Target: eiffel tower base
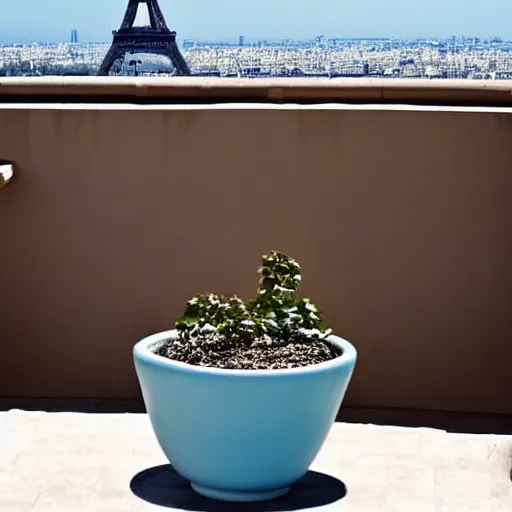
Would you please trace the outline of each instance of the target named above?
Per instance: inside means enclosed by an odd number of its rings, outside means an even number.
[[[114,40],[98,71],[98,76],[107,76],[116,60],[124,58],[126,54],[132,54],[137,53],[162,55],[169,58],[174,68],[174,74],[178,76],[190,76],[190,70],[176,43],[176,33],[172,32],[164,33],[147,29],[137,30],[131,29],[126,31],[128,33],[114,32]]]

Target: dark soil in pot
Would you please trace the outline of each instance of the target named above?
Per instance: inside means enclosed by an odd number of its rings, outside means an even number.
[[[246,343],[231,343],[217,335],[184,343],[179,340],[170,340],[161,345],[156,352],[159,355],[173,360],[198,366],[226,369],[251,370],[272,370],[287,369],[310,366],[326,362],[341,356],[342,352],[339,348],[327,341],[308,340],[296,341],[276,341],[261,339]]]

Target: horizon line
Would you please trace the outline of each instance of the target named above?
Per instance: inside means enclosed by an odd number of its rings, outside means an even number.
[[[273,37],[253,38],[240,34],[235,36],[230,36],[223,39],[216,38],[206,39],[191,37],[177,38],[181,41],[191,41],[201,43],[224,43],[233,41],[237,41],[240,37],[244,37],[246,43],[253,42],[308,42],[313,41],[318,38],[323,38],[327,40],[348,41],[442,41],[462,38],[468,40],[477,40],[483,41],[500,39],[504,43],[510,43],[512,40],[499,35],[487,36],[471,36],[461,35],[439,36],[435,37],[425,36],[394,37],[390,36],[374,37],[343,37],[319,35],[302,38],[283,37],[281,38]],[[87,40],[74,43],[66,39],[67,40],[49,40],[5,41],[0,41],[0,45],[6,45],[10,44],[17,45],[44,44],[108,44],[112,42],[112,39],[102,41],[96,40]],[[70,29],[73,30],[78,30],[78,36],[81,32],[77,29]]]

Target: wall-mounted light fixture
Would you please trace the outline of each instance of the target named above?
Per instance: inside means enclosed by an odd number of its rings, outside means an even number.
[[[11,181],[14,175],[14,167],[12,162],[0,160],[0,189],[8,185]]]

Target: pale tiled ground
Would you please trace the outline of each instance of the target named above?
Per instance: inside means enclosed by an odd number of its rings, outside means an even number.
[[[279,512],[311,507],[352,512],[512,512],[512,437],[484,435],[450,434],[440,430],[341,424],[336,424],[312,469],[335,478],[310,473],[286,498],[271,503],[256,505],[227,505],[196,497],[187,484],[168,468],[156,469],[133,478],[141,472],[167,463],[154,438],[147,416],[130,414],[109,415],[12,411],[0,414],[0,512],[135,512],[166,510],[139,497],[175,508],[208,512],[237,511]]]

